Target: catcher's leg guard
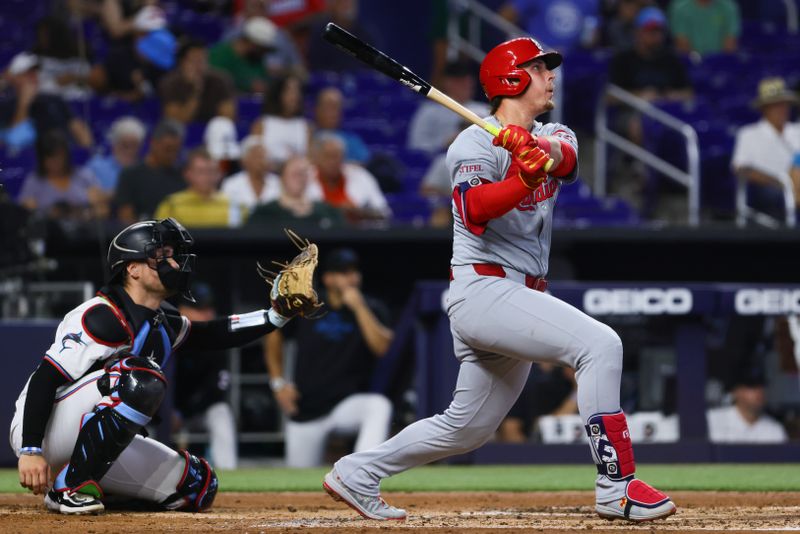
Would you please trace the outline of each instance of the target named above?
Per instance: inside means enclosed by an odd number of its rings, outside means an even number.
[[[218,480],[214,471],[206,460],[195,456],[185,451],[179,451],[184,455],[186,463],[184,473],[176,488],[176,492],[161,503],[166,509],[196,512],[203,511],[211,507],[215,498],[218,488]]]
[[[630,436],[625,415],[621,411],[613,414],[596,414],[590,417],[587,423],[586,428],[590,441],[592,455],[597,466],[598,474],[603,475],[612,480],[623,480],[633,476],[635,472],[635,464]]]
[[[98,482],[121,453],[130,443],[139,430],[148,423],[162,402],[166,389],[166,381],[159,367],[153,362],[145,358],[129,357],[118,362],[111,370],[120,372],[118,382],[107,392],[115,404],[98,408],[93,412],[85,415],[70,461],[57,478],[53,488],[59,491],[78,491],[98,496],[102,495]]]

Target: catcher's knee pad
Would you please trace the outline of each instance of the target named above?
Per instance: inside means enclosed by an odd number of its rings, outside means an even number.
[[[635,464],[632,446],[627,423],[624,413],[620,412],[605,414],[596,414],[590,417],[587,423],[586,428],[590,441],[592,454],[600,475],[604,475],[613,480],[623,480],[633,475],[635,471]]]
[[[166,379],[158,365],[150,359],[131,356],[122,359],[109,368],[109,374],[105,375],[102,380],[115,373],[119,373],[118,380],[112,388],[108,386],[109,382],[98,383],[98,388],[105,394],[109,394],[115,402],[114,408],[127,418],[144,426],[157,411],[162,402],[166,392]],[[109,388],[107,393],[103,390],[104,386]]]
[[[214,471],[206,460],[193,455],[185,451],[180,451],[184,456],[186,464],[183,475],[176,488],[176,492],[167,498],[162,504],[166,508],[172,510],[182,510],[192,512],[198,512],[203,511],[211,507],[215,498],[218,488],[218,479]]]

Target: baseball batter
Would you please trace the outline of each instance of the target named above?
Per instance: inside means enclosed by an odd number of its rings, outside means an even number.
[[[207,461],[183,451],[179,452],[140,434],[158,409],[167,388],[161,368],[179,347],[190,349],[221,349],[246,344],[287,323],[289,314],[272,308],[194,324],[163,300],[175,294],[187,294],[195,256],[189,252],[194,240],[175,219],[167,219],[134,223],[115,237],[108,250],[108,263],[112,272],[111,282],[94,297],[68,313],[58,327],[55,340],[19,395],[10,431],[10,441],[19,458],[18,468],[21,485],[38,494],[46,492],[45,503],[49,510],[67,514],[96,513],[103,510],[103,492],[150,501],[166,509],[203,510],[211,506],[217,491],[217,477]],[[51,466],[59,471],[50,487]],[[278,298],[272,290],[273,308]]]
[[[604,518],[643,521],[667,517],[677,510],[668,496],[635,478],[635,464],[626,419],[620,408],[620,380],[622,368],[622,344],[614,330],[545,292],[553,211],[560,188],[576,178],[578,145],[574,133],[563,124],[541,124],[534,119],[553,107],[554,70],[563,60],[557,52],[544,52],[535,39],[521,38],[502,43],[488,53],[480,67],[480,80],[493,109],[488,121],[503,128],[496,138],[474,125],[462,132],[451,145],[446,158],[453,185],[454,242],[447,310],[460,369],[453,400],[444,413],[414,423],[373,450],[351,454],[340,459],[325,477],[323,486],[335,500],[343,500],[363,516],[374,519],[405,519],[406,512],[386,504],[379,496],[380,480],[421,464],[473,450],[490,439],[521,392],[533,361],[564,364],[576,369],[579,411],[585,422],[596,467],[596,512]],[[554,161],[548,175],[543,169],[550,158]]]

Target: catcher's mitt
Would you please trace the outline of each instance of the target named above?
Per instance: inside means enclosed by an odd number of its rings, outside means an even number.
[[[313,287],[313,275],[318,262],[318,248],[314,243],[302,238],[290,229],[284,229],[287,235],[300,251],[288,264],[272,261],[282,269],[277,273],[267,270],[259,263],[257,269],[260,276],[271,286],[270,297],[273,309],[282,316],[288,318],[298,315],[312,320],[322,316],[321,309],[323,305]]]

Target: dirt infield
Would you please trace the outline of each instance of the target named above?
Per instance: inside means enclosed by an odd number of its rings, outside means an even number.
[[[260,533],[289,532],[384,533],[391,530],[417,530],[458,534],[497,532],[544,533],[549,534],[588,530],[594,534],[636,530],[650,532],[761,532],[800,531],[800,493],[755,493],[677,492],[672,496],[679,507],[678,513],[667,520],[639,525],[601,520],[592,515],[592,493],[586,492],[530,493],[389,493],[386,498],[393,504],[405,508],[410,514],[408,521],[387,523],[363,520],[351,510],[320,493],[225,493],[219,495],[212,511],[201,514],[110,511],[98,516],[68,517],[45,512],[40,498],[29,495],[0,494],[0,533],[13,532],[22,534],[67,532],[97,534],[147,532],[233,532]]]

